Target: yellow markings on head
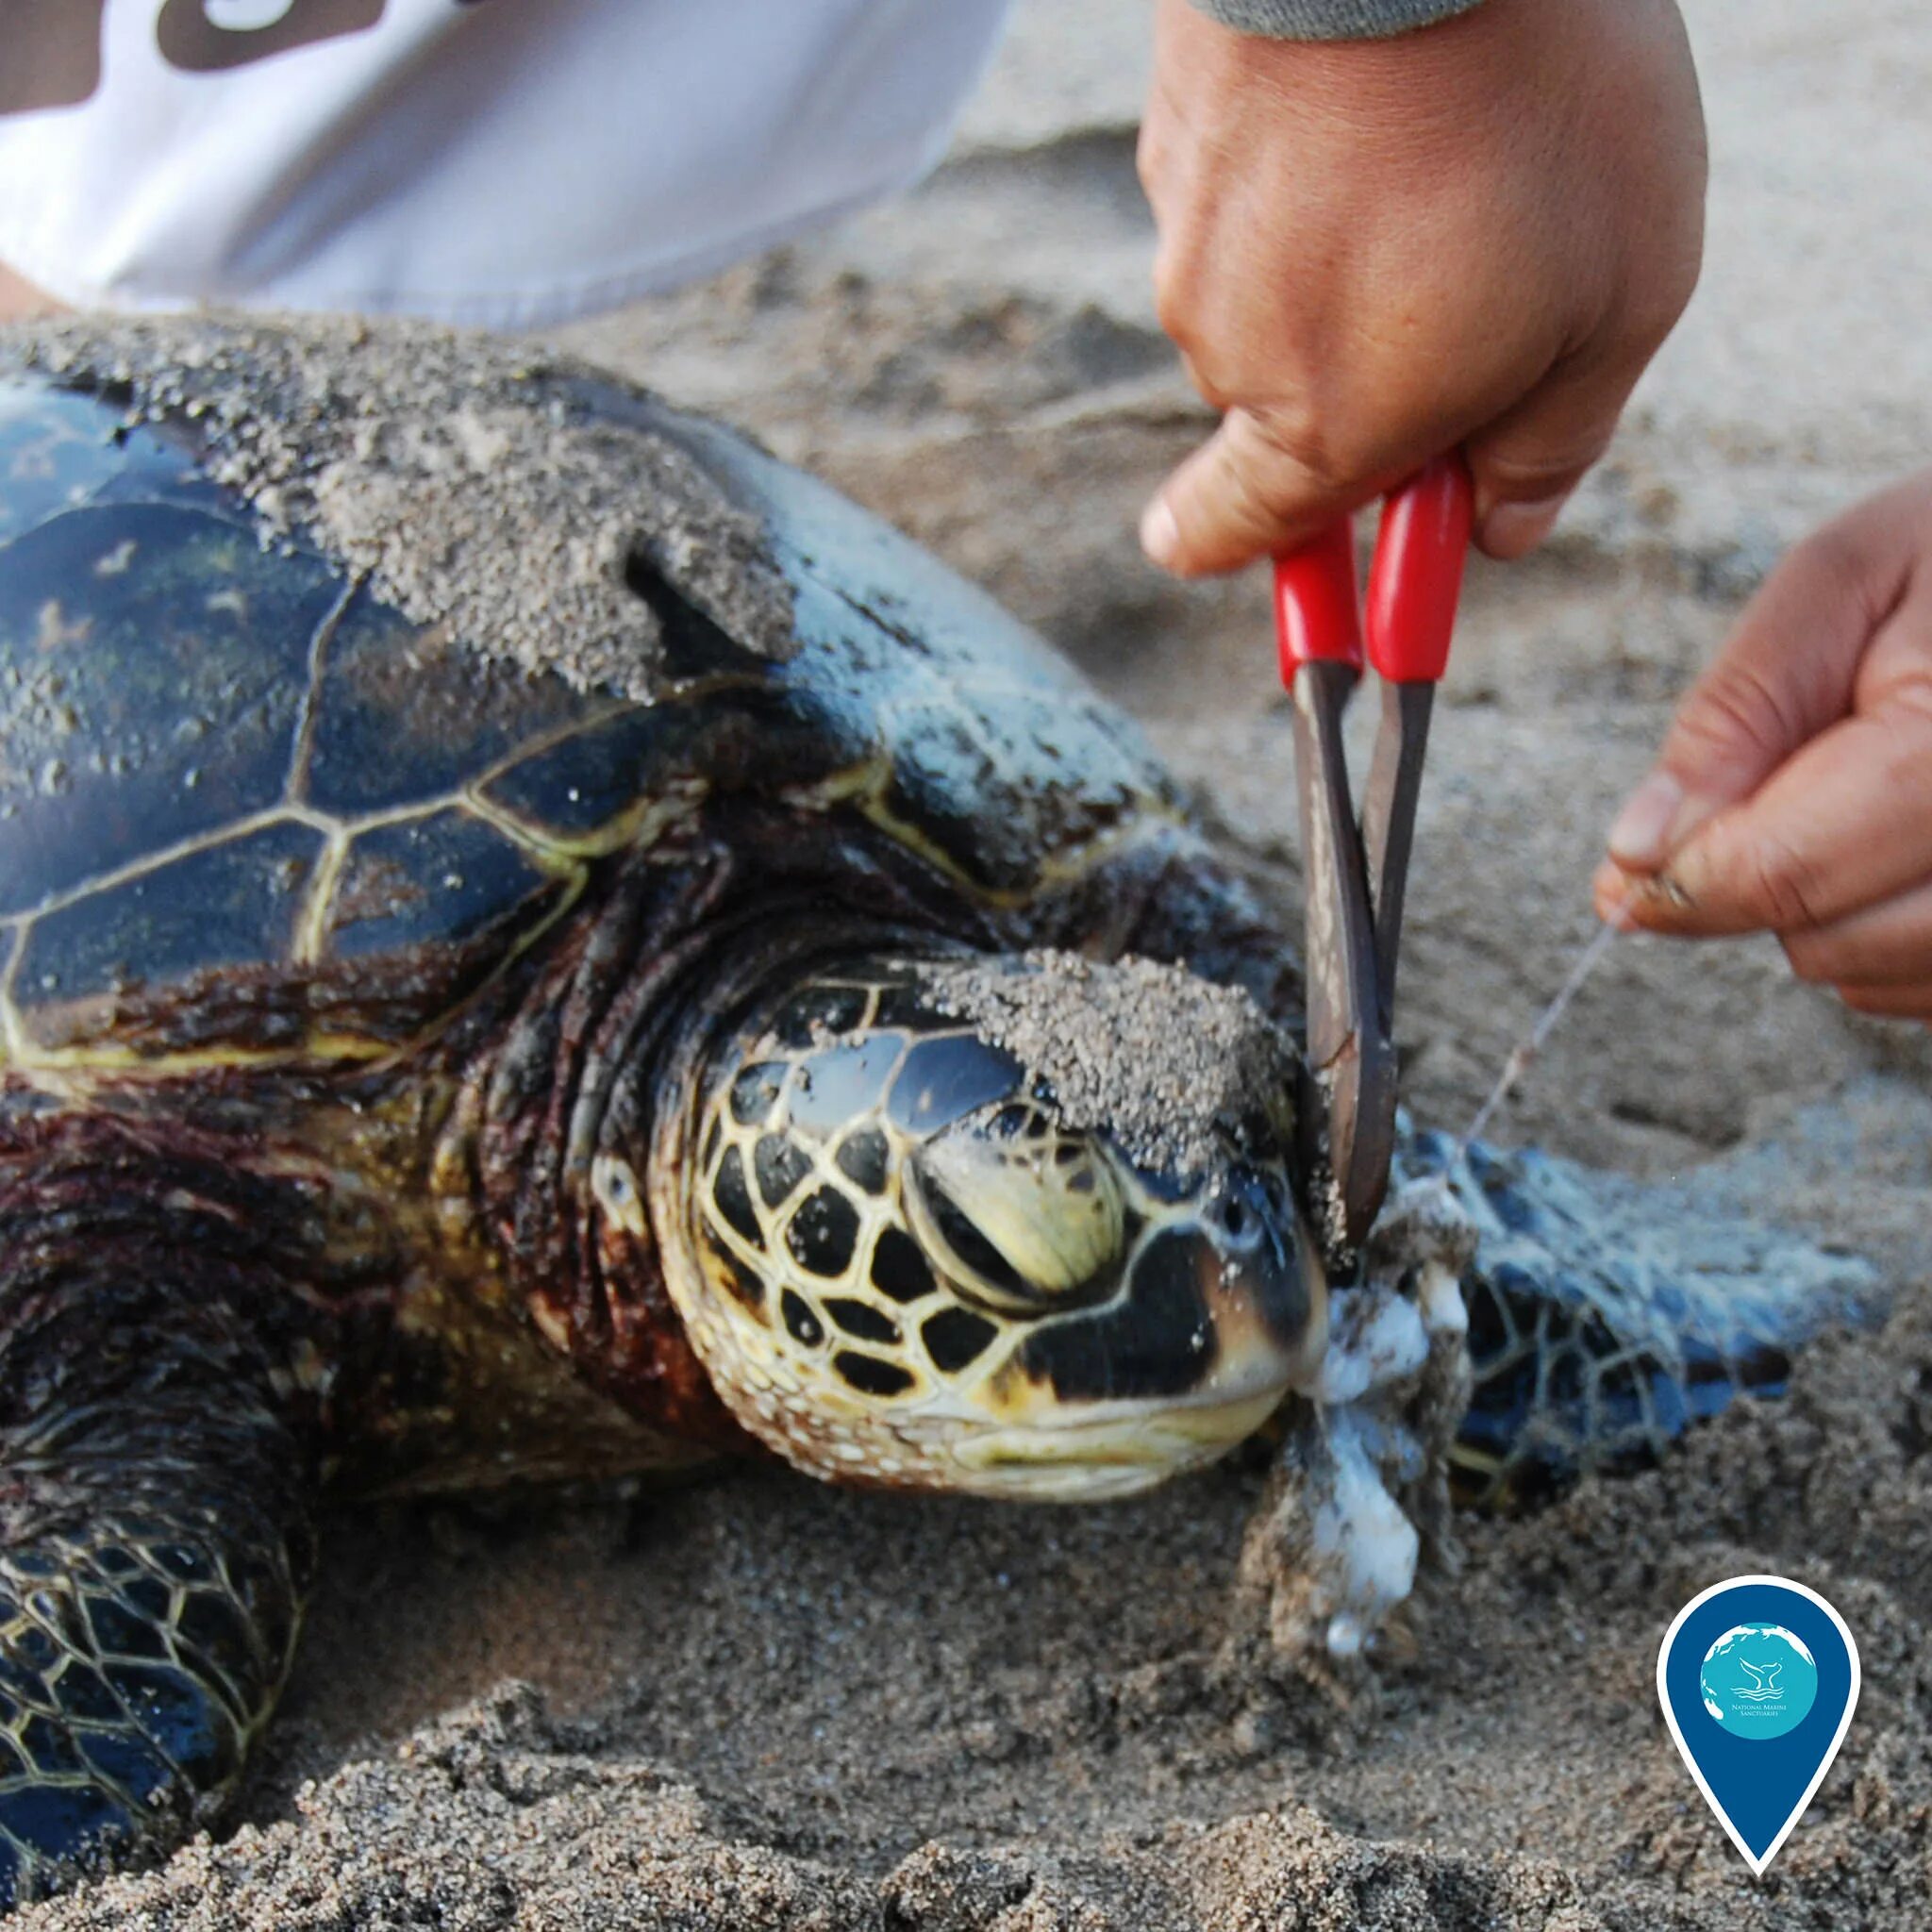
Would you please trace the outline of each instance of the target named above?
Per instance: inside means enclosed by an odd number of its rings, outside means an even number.
[[[877,1109],[860,1108],[850,1121],[805,1131],[791,1122],[791,1106],[810,1094],[806,1067],[814,1048],[789,1049],[769,1041],[751,1054],[740,1081],[720,1084],[700,1122],[690,1178],[693,1261],[711,1292],[697,1320],[719,1344],[712,1372],[750,1391],[758,1419],[818,1444],[811,1454],[857,1468],[861,1441],[903,1463],[891,1432],[943,1410],[967,1414],[963,1395],[996,1365],[1011,1340],[998,1317],[964,1307],[937,1276],[904,1216],[901,1174],[913,1143]],[[775,1387],[794,1414],[776,1415],[761,1398]],[[861,1029],[874,1017],[875,998],[868,1001]]]
[[[944,1204],[949,1204],[1011,1269],[1012,1283],[986,1280],[984,1293],[996,1306],[1031,1313],[1095,1281],[1121,1257],[1125,1237],[1125,1208],[1118,1180],[1089,1141],[1057,1131],[1044,1111],[1028,1103],[1009,1108],[1017,1124],[1009,1137],[995,1140],[979,1131],[942,1134],[917,1153],[912,1165],[917,1183],[908,1192],[913,1225],[930,1253],[953,1254],[965,1279],[983,1274],[948,1237]]]
[[[1270,1330],[1269,1281],[1245,1264],[1251,1243],[1219,1218],[1224,1181],[1141,1172],[1103,1135],[1067,1126],[1021,1064],[992,1061],[970,1024],[928,1009],[902,963],[888,958],[824,967],[772,996],[763,1017],[705,1042],[689,1106],[659,1116],[646,1184],[672,1298],[721,1397],[747,1428],[797,1467],[828,1479],[1049,1498],[1126,1494],[1220,1455],[1275,1406],[1289,1381],[1289,1349]],[[849,798],[867,774],[843,774]]]

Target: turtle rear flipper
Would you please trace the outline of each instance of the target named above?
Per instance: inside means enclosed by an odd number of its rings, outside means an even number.
[[[55,1284],[14,1285],[0,1361],[0,1902],[41,1896],[73,1868],[167,1850],[206,1818],[231,1789],[286,1675],[308,1568],[308,1482],[297,1443],[275,1411],[244,1330],[221,1308],[183,1304],[166,1284],[128,1290],[71,1278]]]
[[[1798,1235],[1701,1212],[1689,1202],[1671,1212],[1666,1191],[1533,1152],[1502,1152],[1477,1142],[1459,1154],[1448,1137],[1427,1133],[1411,1138],[1400,1165],[1409,1182],[1446,1175],[1451,1192],[1476,1225],[1476,1258],[1463,1277],[1474,1389],[1452,1457],[1458,1497],[1503,1507],[1534,1501],[1588,1470],[1616,1471],[1649,1465],[1689,1425],[1721,1412],[1740,1392],[1781,1393],[1795,1350],[1822,1329],[1869,1314],[1878,1277],[1863,1259],[1821,1248]]]

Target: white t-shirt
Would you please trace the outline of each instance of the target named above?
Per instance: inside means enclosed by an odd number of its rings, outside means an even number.
[[[69,304],[159,308],[203,302],[318,309],[399,310],[494,326],[532,326],[693,277],[906,184],[935,162],[996,41],[1009,0],[46,0],[0,8],[0,261]]]

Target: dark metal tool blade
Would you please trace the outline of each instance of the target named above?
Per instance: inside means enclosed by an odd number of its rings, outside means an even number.
[[[1376,937],[1366,859],[1349,787],[1341,722],[1357,675],[1351,665],[1314,660],[1299,667],[1292,687],[1297,770],[1305,840],[1306,946],[1308,985],[1307,1069],[1300,1114],[1303,1158],[1307,1172],[1325,1178],[1320,1188],[1327,1211],[1324,1235],[1332,1251],[1358,1247],[1379,1208],[1393,1146],[1395,1065],[1382,1004]]]
[[[1384,1032],[1391,1031],[1395,989],[1408,870],[1434,699],[1433,683],[1383,681],[1383,713],[1362,811],[1361,829],[1378,963],[1379,1020]]]

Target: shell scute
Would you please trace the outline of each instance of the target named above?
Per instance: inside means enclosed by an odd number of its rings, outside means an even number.
[[[626,705],[590,720],[498,769],[477,787],[476,794],[492,811],[517,821],[537,841],[563,851],[592,855],[631,840],[653,810],[674,819],[682,803],[703,792],[772,791],[812,784],[827,776],[832,751],[819,724],[789,692],[748,682],[669,692],[651,706]]]
[[[178,425],[124,425],[114,428],[110,439],[118,458],[115,467],[86,499],[92,506],[130,503],[169,506],[200,511],[247,532],[252,541],[259,541],[258,524],[236,499],[205,473],[192,440]]]
[[[699,768],[699,755],[711,730],[711,720],[670,704],[653,708],[629,707],[556,741],[498,772],[479,788],[479,795],[497,810],[531,827],[536,837],[571,845],[600,845],[599,832],[622,824],[641,802],[662,796],[667,787]]]
[[[42,386],[0,380],[0,542],[7,541],[63,510],[83,502],[121,467],[121,457],[104,433],[98,408],[82,398],[49,392]]]
[[[229,496],[203,474],[191,440],[161,428],[120,424],[94,395],[0,378],[0,544],[65,510],[91,505],[133,501],[201,509],[242,525],[248,521]]]
[[[154,986],[180,985],[286,956],[291,951],[306,895],[325,846],[322,835],[307,825],[281,820],[205,847],[76,899],[28,927],[12,978],[14,1002],[29,1039],[43,1048],[59,1048],[113,1024],[116,1008]]]
[[[363,587],[358,587],[330,631],[320,661],[298,793],[312,808],[342,819],[382,812],[452,797],[470,780],[538,736],[564,728],[583,715],[587,702],[559,677],[532,676],[519,669],[487,660],[441,627],[424,629]]]
[[[326,911],[321,951],[324,958],[344,958],[398,954],[427,946],[466,946],[494,930],[525,922],[567,889],[567,882],[493,824],[458,807],[374,827],[352,841]]]
[[[75,508],[41,525],[0,549],[0,918],[21,915],[142,858],[231,826],[279,803],[285,789],[304,694],[308,640],[340,596],[340,585],[322,560],[304,554],[271,555],[227,522],[177,507],[127,504]]]

